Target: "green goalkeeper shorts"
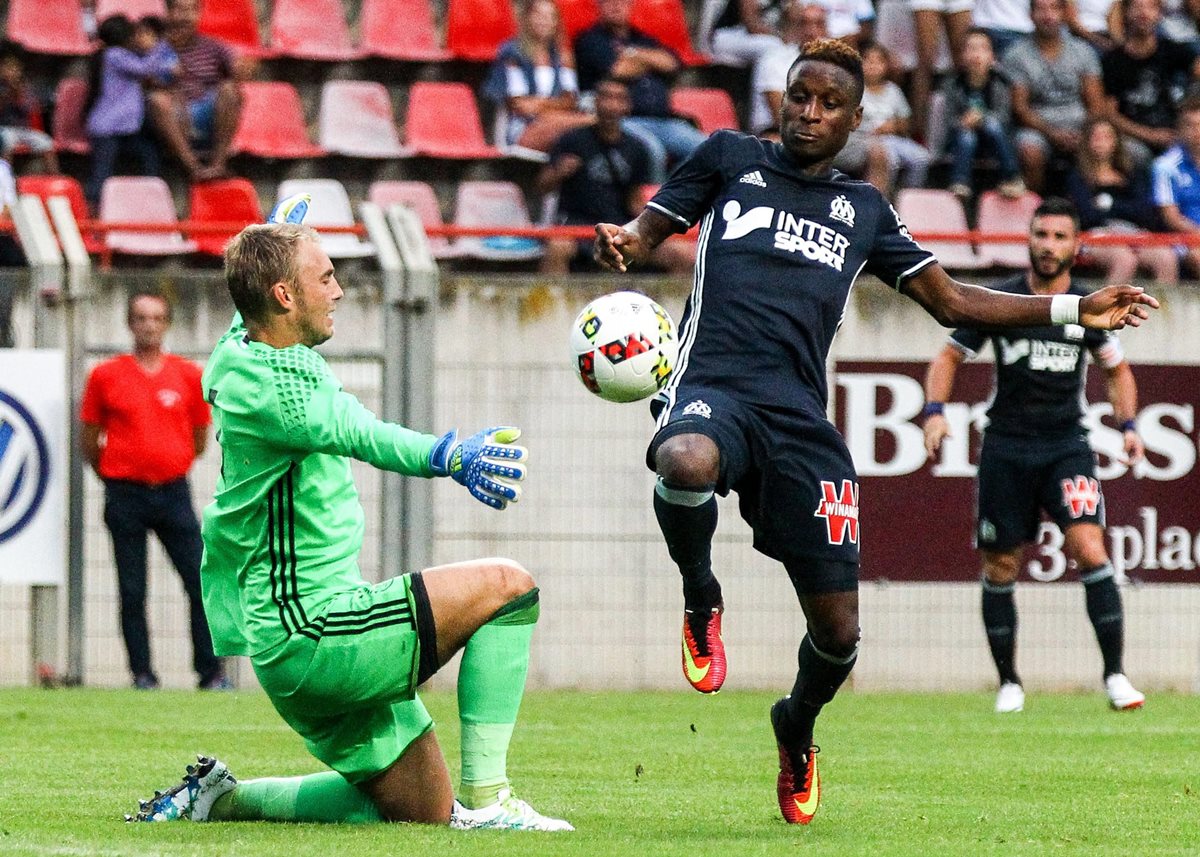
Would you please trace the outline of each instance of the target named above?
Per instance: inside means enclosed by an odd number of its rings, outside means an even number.
[[[386,771],[414,741],[433,726],[432,720],[416,693],[420,649],[411,575],[406,575],[337,595],[324,612],[277,647],[251,658],[257,677],[280,716],[303,738],[311,754],[355,784]]]

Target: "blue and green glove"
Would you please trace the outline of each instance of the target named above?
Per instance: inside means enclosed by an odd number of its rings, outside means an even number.
[[[499,510],[519,500],[521,491],[518,483],[525,478],[528,450],[514,443],[521,435],[519,428],[498,426],[486,429],[460,441],[457,429],[449,431],[437,441],[430,454],[429,465],[435,476],[448,476],[465,487],[480,502]]]
[[[311,195],[307,193],[298,193],[278,201],[268,216],[265,222],[281,224],[287,223],[302,224],[308,212],[311,201]]]

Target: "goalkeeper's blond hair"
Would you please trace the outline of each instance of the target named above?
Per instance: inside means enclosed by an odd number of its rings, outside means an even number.
[[[224,268],[227,285],[233,303],[247,323],[263,323],[267,321],[268,297],[272,286],[282,281],[293,285],[297,283],[299,274],[298,249],[302,241],[319,242],[318,234],[311,227],[289,223],[282,224],[269,223],[249,225],[231,240],[224,252]]]

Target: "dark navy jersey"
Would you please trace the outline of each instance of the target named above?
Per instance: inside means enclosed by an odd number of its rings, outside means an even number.
[[[951,343],[968,357],[974,357],[990,338],[996,357],[996,382],[991,405],[988,411],[988,432],[1027,437],[1058,438],[1083,434],[1084,392],[1087,349],[1098,363],[1107,368],[1115,367],[1125,359],[1116,333],[1083,328],[1077,325],[1011,328],[1002,333],[986,333],[965,327],[951,333]],[[1033,294],[1025,274],[1018,274],[990,286],[994,290],[1021,295]],[[1082,296],[1086,291],[1072,283],[1067,293]]]
[[[674,220],[681,232],[703,218],[698,245],[694,285],[681,321],[681,346],[678,364],[662,396],[671,408],[678,385],[716,387],[744,402],[778,408],[825,412],[827,399],[826,360],[856,277],[864,269],[895,287],[936,260],[913,239],[887,200],[872,186],[834,171],[828,178],[808,178],[781,145],[731,131],[717,131],[682,163],[647,205]]]

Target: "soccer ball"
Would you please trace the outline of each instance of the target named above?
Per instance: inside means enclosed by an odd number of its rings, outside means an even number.
[[[586,306],[574,321],[570,334],[571,355],[579,378],[586,388],[603,399],[614,402],[631,402],[646,398],[664,387],[676,363],[678,352],[678,339],[675,324],[664,309],[648,297],[637,292],[623,291],[599,297]]]

